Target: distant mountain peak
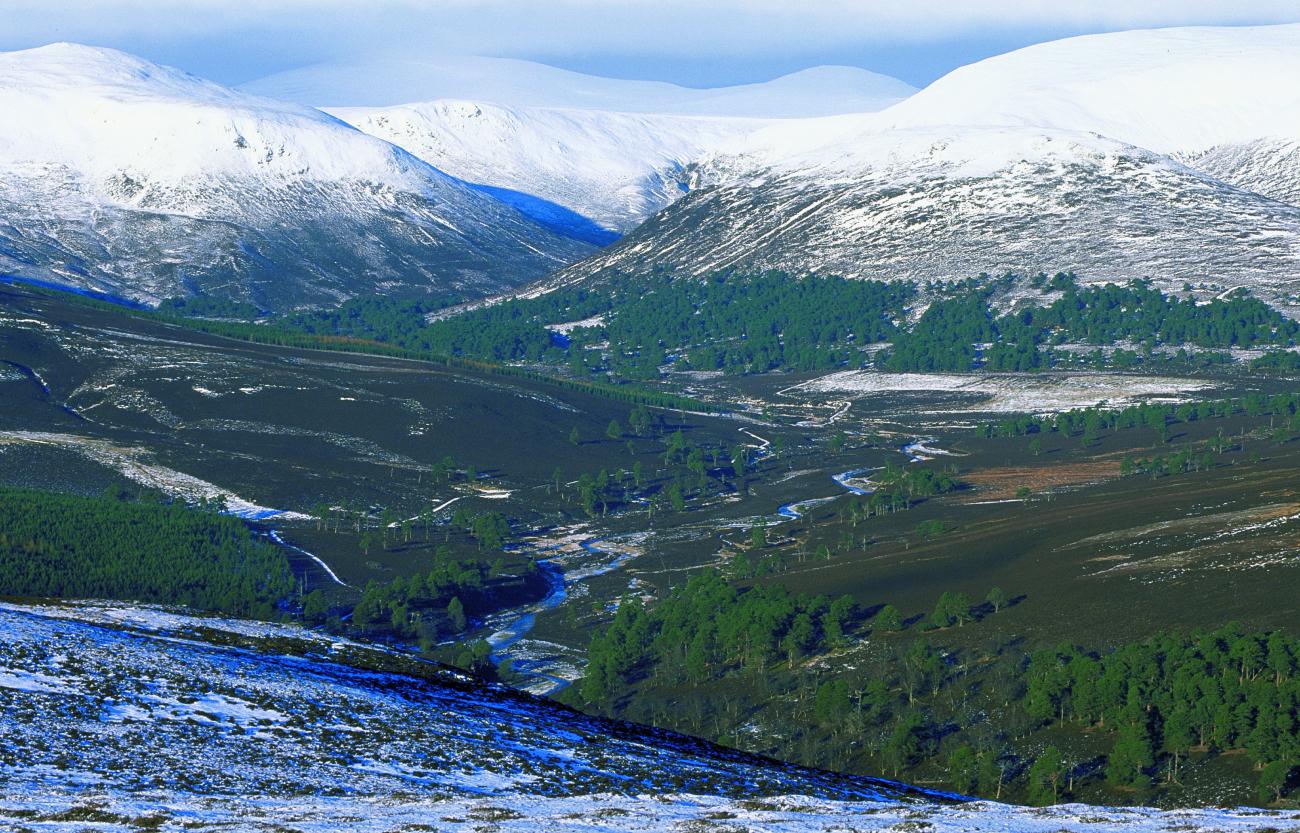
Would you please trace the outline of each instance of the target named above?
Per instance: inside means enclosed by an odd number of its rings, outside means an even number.
[[[520,59],[461,56],[390,57],[317,64],[279,73],[242,85],[247,91],[315,106],[331,107],[385,107],[444,99],[478,100],[501,105],[601,110],[617,112],[767,118],[794,118],[880,110],[913,94],[916,89],[895,78],[855,67],[837,66],[812,67],[765,82],[704,89],[690,88],[659,81],[625,80],[589,75]]]
[[[441,170],[468,182],[540,197],[582,215],[611,231],[628,232],[646,217],[678,199],[688,187],[687,169],[693,162],[769,123],[762,120],[626,113],[592,110],[509,106],[453,99],[381,108],[337,108],[330,111],[360,129],[399,146]]]
[[[332,302],[384,286],[386,291],[496,291],[543,274],[592,250],[591,243],[554,225],[539,224],[511,205],[452,178],[406,152],[314,108],[259,97],[112,49],[59,44],[0,56],[0,271],[145,300],[212,290],[248,297],[269,308]]]
[[[946,124],[977,126],[1021,126],[1093,132],[1163,153],[1201,151],[1218,145],[1271,137],[1300,138],[1300,88],[1293,79],[1300,77],[1300,24],[1251,27],[1191,27],[1139,30],[1080,36],[1033,45],[959,68],[881,116],[880,124],[891,128]]]

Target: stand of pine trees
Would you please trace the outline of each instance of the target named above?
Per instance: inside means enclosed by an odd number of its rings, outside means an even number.
[[[240,519],[166,502],[128,502],[108,497],[85,497],[0,486],[0,595],[42,597],[115,599],[184,605],[233,615],[272,619],[294,590],[294,581],[284,554],[272,545],[257,540]]]

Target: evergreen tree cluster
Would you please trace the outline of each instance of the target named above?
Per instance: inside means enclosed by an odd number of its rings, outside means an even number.
[[[913,327],[895,339],[890,350],[882,355],[883,368],[893,371],[939,371],[970,370],[976,366],[978,358],[975,345],[993,341],[998,337],[992,315],[984,293],[976,292],[933,302]]]
[[[1071,410],[1052,415],[1021,415],[982,425],[981,432],[986,437],[998,436],[1011,437],[1054,432],[1067,436],[1095,436],[1100,430],[1126,430],[1146,428],[1166,437],[1171,425],[1225,418],[1239,414],[1255,417],[1267,416],[1281,418],[1286,426],[1300,431],[1300,394],[1252,394],[1245,397],[1182,403],[1148,403],[1117,409],[1097,407]]]
[[[1018,323],[1040,333],[1062,333],[1072,340],[1101,345],[1111,344],[1117,341],[1150,342],[1167,345],[1189,344],[1201,347],[1244,347],[1293,343],[1300,332],[1300,325],[1242,290],[1201,304],[1191,297],[1180,299],[1153,289],[1149,281],[1135,280],[1124,286],[1109,284],[1084,288],[1070,287],[1063,296],[1045,308],[1030,308],[1015,318]]]
[[[592,639],[580,692],[590,702],[600,704],[623,689],[636,675],[652,674],[665,679],[698,682],[739,668],[762,669],[782,659],[792,662],[840,644],[861,616],[855,601],[847,596],[833,600],[825,596],[792,595],[780,585],[760,585],[745,589],[729,583],[714,570],[696,575],[650,610],[634,598],[623,599],[612,623]]]
[[[1185,635],[1163,634],[1098,655],[1069,644],[1032,653],[1025,671],[1025,707],[1030,716],[1045,723],[1110,726],[1116,733],[1115,747],[1108,762],[1107,777],[1113,784],[1134,786],[1148,783],[1158,754],[1163,756],[1171,778],[1176,777],[1179,762],[1194,747],[1214,751],[1242,748],[1260,765],[1282,761],[1289,769],[1300,761],[1300,679],[1296,675],[1300,641],[1279,632],[1252,633],[1236,622],[1218,630]]]
[[[0,595],[113,599],[182,605],[234,615],[271,619],[293,592],[295,582],[284,555],[273,545],[256,540],[240,519],[166,502],[128,502],[111,497],[84,497],[0,486]]]
[[[1250,369],[1282,373],[1294,373],[1300,371],[1300,353],[1288,350],[1269,350],[1251,361]]]
[[[858,347],[885,341],[895,333],[894,322],[916,291],[910,283],[848,280],[835,277],[797,277],[771,270],[757,275],[715,275],[702,280],[673,280],[665,276],[647,281],[638,293],[615,306],[600,336],[608,339],[611,369],[620,374],[627,364],[634,373],[656,372],[669,354],[686,355],[689,366],[696,370],[724,370],[730,374],[759,373],[778,368],[811,370],[834,367],[855,359]],[[650,361],[632,362],[633,358],[649,357]]]
[[[506,361],[565,362],[580,374],[608,371],[621,378],[653,378],[671,357],[694,369],[749,373],[785,368],[808,370],[836,366],[852,359],[854,348],[887,340],[895,331],[894,323],[916,291],[908,282],[886,283],[811,276],[799,277],[772,271],[756,274],[719,273],[703,279],[676,279],[668,273],[614,276],[598,288],[561,289],[533,299],[515,299],[435,322],[418,338],[405,341],[434,352]],[[544,325],[591,319],[600,322],[571,330],[567,337],[553,336]]]
[[[493,567],[479,561],[468,561],[452,558],[447,547],[440,547],[431,570],[384,583],[369,581],[352,612],[351,625],[363,631],[382,632],[404,639],[419,639],[427,648],[445,636],[464,632],[472,619],[500,608],[503,597],[519,596],[519,589],[542,584],[540,569],[535,562],[529,562],[523,574],[505,582],[492,580],[503,578],[500,564]]]
[[[945,296],[933,301],[914,326],[894,339],[891,349],[878,355],[881,367],[894,371],[964,371],[978,368],[1003,371],[1030,371],[1076,360],[1043,347],[1071,342],[1107,346],[1126,341],[1143,346],[1143,354],[1118,348],[1107,360],[1100,351],[1084,361],[1121,368],[1158,360],[1151,352],[1155,347],[1188,345],[1203,348],[1221,348],[1295,344],[1300,325],[1259,300],[1240,291],[1201,305],[1191,298],[1180,299],[1152,288],[1149,281],[1135,280],[1124,286],[1112,284],[1079,288],[1072,275],[1062,273],[1050,283],[1065,292],[1048,306],[1032,306],[995,318],[988,302],[999,282],[983,281],[943,289]],[[1279,355],[1268,362],[1256,361],[1259,367],[1295,363]],[[1181,362],[1190,364],[1194,359],[1183,350]]]
[[[855,517],[868,517],[907,509],[927,498],[959,489],[961,484],[951,473],[924,466],[900,467],[891,463],[878,473],[872,476],[873,491],[868,495],[856,498],[850,504],[849,513]]]

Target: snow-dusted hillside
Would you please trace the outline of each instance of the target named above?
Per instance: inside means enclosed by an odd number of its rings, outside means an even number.
[[[0,826],[26,830],[417,830],[680,830],[745,829],[774,831],[893,830],[1035,833],[1070,831],[1235,831],[1300,829],[1300,816],[1293,812],[1208,810],[1166,812],[1072,806],[1028,810],[990,803],[961,803],[893,783],[784,766],[668,733],[594,719],[383,651],[291,627],[201,618],[124,605],[0,606]]]
[[[333,107],[384,107],[443,99],[460,99],[514,106],[604,110],[617,112],[764,118],[795,118],[882,110],[914,93],[916,89],[898,79],[854,67],[830,66],[815,67],[760,83],[701,89],[654,81],[637,81],[598,77],[518,59],[459,56],[429,56],[361,60],[313,65],[283,72],[241,86],[252,93],[314,106]]]
[[[760,120],[621,113],[608,111],[505,106],[459,100],[444,100],[386,108],[339,108],[329,111],[365,132],[397,145],[441,170],[466,181],[539,197],[568,208],[617,233],[628,231],[647,216],[677,200],[691,184],[687,168],[694,161],[768,123]]]
[[[1284,305],[1300,285],[1300,209],[1229,185],[1148,151],[1084,134],[990,128],[957,132],[920,130],[867,135],[834,150],[789,157],[739,176],[721,164],[739,165],[738,159],[720,160],[717,184],[694,193],[652,218],[618,244],[561,273],[557,281],[581,279],[609,268],[634,269],[665,263],[696,275],[724,267],[770,267],[869,278],[960,279],[980,273],[1074,270],[1087,280],[1120,280],[1150,276],[1166,287],[1181,288],[1184,282],[1253,286],[1260,296]]]
[[[542,227],[501,201],[469,188],[403,151],[313,109],[252,96],[112,50],[61,44],[0,55],[0,246],[0,271],[150,300],[200,289],[247,297],[271,308],[333,301],[362,292],[460,288],[487,293],[536,277],[591,250],[590,244]]]
[[[1086,281],[1151,277],[1167,287],[1204,283],[1211,292],[1245,284],[1275,303],[1293,304],[1300,267],[1300,207],[1287,202],[1300,190],[1295,137],[1300,136],[1300,93],[1289,80],[1300,75],[1300,27],[1156,30],[1079,38],[1033,47],[960,69],[909,99],[881,113],[775,123],[742,138],[695,166],[701,189],[655,217],[617,245],[562,273],[562,281],[606,270],[666,263],[696,274],[728,265],[814,270],[864,277],[938,279],[968,277],[981,272],[1077,270]]]
[[[1180,153],[1178,157],[1190,167],[1247,190],[1293,205],[1300,205],[1300,137],[1288,139],[1263,138],[1246,142],[1218,145],[1205,151]]]

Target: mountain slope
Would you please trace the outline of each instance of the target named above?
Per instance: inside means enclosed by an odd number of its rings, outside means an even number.
[[[1300,138],[1262,138],[1249,141],[1218,145],[1203,151],[1182,153],[1177,156],[1189,166],[1221,180],[1264,196],[1294,205],[1300,205]]]
[[[489,293],[538,276],[591,250],[590,244],[541,226],[500,201],[472,189],[402,151],[311,108],[253,97],[116,51],[63,44],[0,55],[0,201],[0,271],[147,300],[205,290],[247,298],[271,308],[330,302],[365,291],[410,292],[446,289]]]
[[[588,217],[607,229],[623,232],[680,197],[688,187],[687,166],[726,143],[747,135],[767,123],[757,120],[619,113],[607,111],[505,106],[457,100],[444,100],[386,108],[335,108],[330,112],[361,130],[399,146],[441,170],[466,181],[537,196]]]
[[[893,109],[881,121],[882,128],[903,128],[944,124],[1050,128],[1094,133],[1172,156],[1229,183],[1270,196],[1294,201],[1300,166],[1295,148],[1300,139],[1300,90],[1292,79],[1300,76],[1300,23],[1258,27],[1195,27],[1132,31],[1077,37],[1036,45],[959,68]]]
[[[1109,34],[1035,47],[958,70],[914,97],[879,114],[776,123],[699,162],[694,172],[703,188],[658,215],[620,243],[561,273],[559,280],[579,279],[606,269],[668,265],[696,274],[723,267],[772,267],[881,278],[954,279],[987,272],[1076,270],[1087,281],[1150,277],[1169,289],[1202,282],[1211,293],[1242,284],[1284,307],[1293,303],[1300,263],[1300,207],[1287,203],[1300,181],[1293,141],[1284,137],[1300,116],[1300,97],[1286,89],[1269,105],[1239,104],[1239,84],[1249,75],[1300,66],[1300,50],[1290,51],[1300,27],[1122,33],[1111,72]],[[1234,53],[1224,85],[1211,85],[1220,55]],[[1148,102],[1160,99],[1161,82],[1170,88],[1171,107],[1146,109]],[[1208,55],[1199,74],[1190,73],[1199,50]],[[1115,138],[1099,131],[1126,125],[1132,128]],[[1124,99],[1129,74],[1136,92]]]
[[[241,86],[249,92],[308,105],[330,107],[385,107],[444,99],[461,99],[515,106],[605,110],[619,112],[766,118],[793,118],[879,110],[910,96],[916,89],[897,79],[855,67],[815,67],[761,83],[706,89],[689,88],[663,82],[614,79],[588,75],[533,62],[514,59],[461,56],[432,56],[419,58],[385,58],[313,65],[272,75]]]
[[[1074,270],[1090,281],[1151,277],[1168,288],[1204,282],[1220,290],[1237,285],[1253,286],[1261,297],[1285,306],[1295,290],[1300,256],[1300,209],[1231,186],[1148,151],[1087,135],[990,128],[957,132],[916,130],[866,136],[824,152],[796,156],[751,171],[747,179],[726,172],[719,183],[694,193],[654,217],[620,243],[561,273],[556,280],[578,280],[605,270],[670,265],[694,275],[729,267],[807,270],[864,278],[960,279],[980,273]]]
[[[665,732],[595,719],[393,653],[293,627],[195,617],[128,605],[35,606],[0,603],[0,732],[0,823],[24,829],[158,830],[347,829],[535,830],[550,822],[571,830],[711,829],[727,818],[764,830],[1064,831],[1133,830],[1239,831],[1289,825],[1287,814],[1270,812],[1112,810],[1079,806],[1025,810],[989,803],[956,804],[948,797],[881,780],[841,776],[772,762]]]

